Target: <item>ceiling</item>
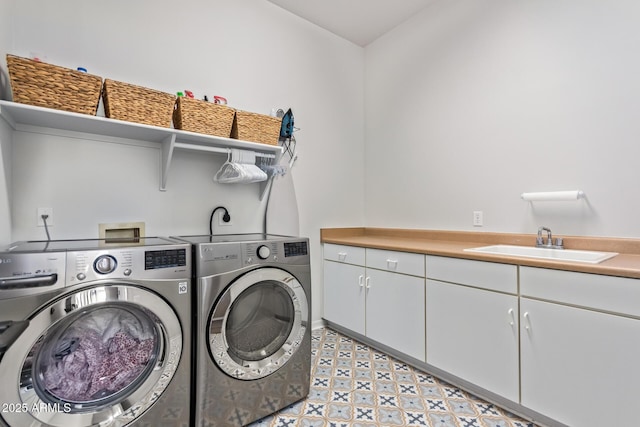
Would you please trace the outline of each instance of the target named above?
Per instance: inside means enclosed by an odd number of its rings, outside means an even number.
[[[267,0],[331,32],[360,46],[365,46],[403,22],[435,0]]]

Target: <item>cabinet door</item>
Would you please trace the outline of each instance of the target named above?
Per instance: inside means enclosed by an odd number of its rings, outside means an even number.
[[[363,335],[365,334],[365,289],[364,285],[365,277],[365,267],[357,266],[331,261],[324,260],[324,317],[325,319]]]
[[[570,426],[590,427],[638,425],[638,385],[640,381],[640,346],[637,341],[640,334],[640,320],[551,303],[521,298],[521,310],[522,404]]]
[[[424,279],[416,277],[376,270],[367,269],[366,289],[367,293],[366,306],[366,336],[372,339],[417,359],[423,361],[425,360],[425,342]]]
[[[510,295],[431,280],[427,280],[426,291],[426,315],[427,363],[466,380],[515,402],[519,401],[518,297]]]

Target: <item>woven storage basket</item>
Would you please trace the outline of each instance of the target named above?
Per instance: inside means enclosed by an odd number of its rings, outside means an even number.
[[[231,138],[255,142],[272,145],[277,145],[278,143],[282,119],[266,115],[237,110],[234,119],[231,134]]]
[[[234,109],[227,106],[179,96],[173,114],[174,128],[183,130],[228,138],[230,137],[235,111]]]
[[[8,54],[6,58],[13,94],[13,101],[20,103],[84,114],[95,115],[98,106],[102,84],[102,78],[91,74]]]
[[[167,128],[171,127],[172,115],[176,97],[170,94],[152,89],[112,80],[106,78],[104,83],[103,98],[106,117],[126,121],[145,124]]]

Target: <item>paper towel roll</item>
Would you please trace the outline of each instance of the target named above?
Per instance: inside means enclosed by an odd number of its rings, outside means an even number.
[[[566,191],[544,192],[536,192],[522,193],[521,198],[526,201],[570,201],[577,200],[584,197],[584,193],[580,190],[575,190],[571,191]]]

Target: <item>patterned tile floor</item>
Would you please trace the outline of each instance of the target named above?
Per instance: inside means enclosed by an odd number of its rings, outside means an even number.
[[[324,328],[312,332],[312,373],[310,394],[307,398],[250,425],[250,427],[324,426],[335,427],[411,426],[448,427],[536,427],[532,423],[523,420],[494,405],[484,401],[434,377],[330,329]]]

